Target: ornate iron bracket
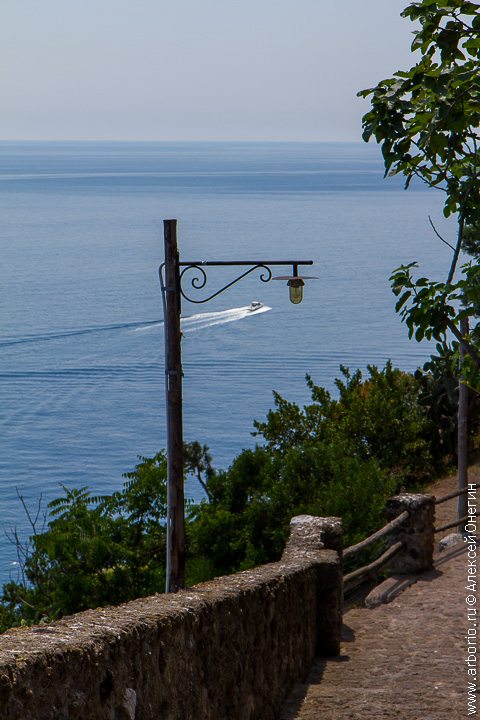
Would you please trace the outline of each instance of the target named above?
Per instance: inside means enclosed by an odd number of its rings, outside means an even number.
[[[177,269],[177,287],[178,301],[181,297],[190,302],[196,304],[205,304],[256,270],[260,271],[259,280],[267,284],[272,278],[272,271],[270,266],[292,266],[292,276],[283,276],[275,279],[287,279],[298,277],[298,266],[303,265],[312,265],[314,261],[308,260],[303,261],[297,260],[274,261],[264,260],[254,260],[250,261],[186,261],[178,262]],[[249,268],[237,277],[216,291],[204,298],[198,299],[193,298],[183,289],[182,284],[184,280],[190,282],[191,288],[195,291],[200,291],[206,287],[208,279],[205,267],[237,267],[237,266]],[[163,275],[165,263],[159,267],[159,273],[163,297],[166,291]],[[188,272],[193,272],[193,276],[187,277]]]
[[[189,280],[192,288],[197,291],[202,289],[206,286],[208,281],[207,274],[202,265],[195,263],[190,264],[180,263],[182,266],[185,265],[181,271],[179,277],[179,287],[182,297],[191,303],[200,304],[206,303],[226,290],[238,282],[251,273],[258,269],[264,271],[260,273],[260,280],[263,282],[269,282],[272,277],[272,270],[265,264],[261,263],[255,264],[236,278],[215,292],[203,299],[195,299],[186,294],[182,286],[182,282],[186,273],[190,271],[198,271]]]

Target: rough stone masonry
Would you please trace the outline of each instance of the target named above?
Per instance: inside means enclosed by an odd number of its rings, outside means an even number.
[[[338,551],[324,546],[341,545],[339,519],[332,519],[334,526],[318,525],[318,519],[303,516],[292,524],[292,535],[282,561],[211,581],[173,595],[156,595],[116,607],[89,610],[46,625],[11,630],[0,637],[0,720],[200,720],[274,720],[291,685],[305,677],[316,655],[336,655],[339,650],[342,609],[342,573]]]

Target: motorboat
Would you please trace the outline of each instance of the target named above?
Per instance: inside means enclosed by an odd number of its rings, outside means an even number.
[[[264,307],[264,303],[257,301],[252,301],[248,309],[250,312],[254,312]]]

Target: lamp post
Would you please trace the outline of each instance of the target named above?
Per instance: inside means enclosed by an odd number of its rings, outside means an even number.
[[[206,303],[257,269],[260,271],[260,281],[265,282],[272,280],[286,280],[289,287],[291,303],[297,304],[302,301],[304,280],[310,278],[298,276],[298,267],[302,265],[313,265],[313,260],[257,261],[180,261],[177,242],[177,219],[164,220],[165,262],[160,265],[159,272],[164,314],[166,408],[167,434],[167,538],[166,593],[175,592],[185,586],[185,552],[183,458],[182,378],[180,317],[181,313],[181,298],[197,304]],[[248,268],[235,279],[217,291],[202,299],[190,298],[181,287],[186,272],[194,270],[191,280],[191,286],[194,291],[203,289],[207,283],[207,275],[204,268],[213,266],[244,267]],[[273,278],[270,266],[292,266],[292,275]]]

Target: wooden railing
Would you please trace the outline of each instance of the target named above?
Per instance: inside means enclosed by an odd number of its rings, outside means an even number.
[[[404,542],[398,541],[392,545],[386,550],[375,560],[369,564],[361,567],[345,575],[343,579],[344,585],[344,592],[353,589],[368,579],[375,577],[378,573],[404,546]],[[343,558],[345,559],[353,556],[357,553],[366,549],[376,542],[386,537],[404,523],[409,517],[409,511],[404,511],[397,517],[382,528],[363,540],[346,548],[343,552]]]
[[[404,555],[397,559],[393,564],[397,572],[404,573],[418,572],[432,567],[433,559],[434,534],[439,533],[462,524],[479,516],[479,513],[471,513],[435,528],[433,507],[464,494],[478,487],[472,483],[467,488],[454,491],[434,500],[431,495],[410,495],[398,496],[389,500],[397,502],[395,513],[401,511],[402,507],[407,507],[382,528],[363,540],[344,549],[343,554],[344,560],[349,560],[359,553],[372,547],[376,542],[384,540],[393,532],[397,531],[400,535],[399,539],[393,538],[390,545],[374,560],[343,575],[344,593],[352,590],[365,581],[376,577],[380,571],[384,570],[391,560],[404,549]],[[430,510],[428,514],[416,519],[415,504],[409,504],[409,500],[416,502],[414,498],[419,498],[421,502],[429,504]],[[424,559],[412,569],[411,559],[418,555],[417,550],[426,552]],[[416,536],[418,544],[413,551],[411,543]],[[408,533],[403,532],[401,528],[408,525]],[[401,505],[397,504],[402,497],[405,501],[400,500]]]
[[[438,533],[454,527],[459,526],[474,517],[478,517],[478,514],[472,515],[468,514],[460,518],[456,519],[437,528],[433,532]],[[435,506],[445,502],[461,495],[465,494],[469,491],[472,491],[471,487],[454,491],[435,500]],[[477,485],[475,485],[475,492],[477,488]]]

